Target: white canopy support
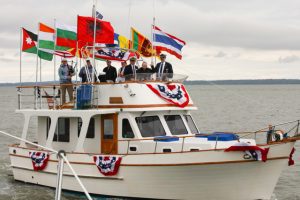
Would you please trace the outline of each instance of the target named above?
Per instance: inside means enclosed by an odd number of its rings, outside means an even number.
[[[92,116],[83,116],[85,117],[81,117],[82,121],[82,125],[79,138],[78,139],[77,146],[76,144],[75,152],[84,152],[84,150],[83,146],[87,133],[89,124],[91,117]]]
[[[24,124],[22,132],[22,134],[21,138],[25,140],[26,140],[28,131],[28,129],[31,116],[30,118],[29,114],[24,114],[24,119],[25,117],[24,122]],[[20,146],[21,147],[26,147],[26,143],[22,140],[21,139]]]

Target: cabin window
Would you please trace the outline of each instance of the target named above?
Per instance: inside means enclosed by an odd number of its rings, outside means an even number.
[[[191,133],[195,134],[198,133],[199,133],[199,132],[191,116],[192,115],[184,115],[184,117],[190,129]]]
[[[86,138],[91,138],[89,139],[95,138],[95,118],[91,118],[89,124],[86,136]],[[82,119],[80,118],[78,118],[78,138],[80,135],[80,133],[82,125]]]
[[[113,126],[114,124],[112,119],[104,119],[103,124],[104,122],[103,127],[104,132],[103,137],[103,139],[113,139],[114,128]]]
[[[146,116],[144,117],[136,117],[135,119],[140,131],[142,136],[145,137],[149,137],[162,136],[166,135],[165,131],[158,116]]]
[[[53,140],[53,141],[60,142],[69,142],[70,140],[70,118],[58,118],[58,119],[54,135]],[[51,123],[51,119],[49,118],[47,118],[47,139],[48,137],[49,131]]]
[[[134,138],[134,134],[131,126],[128,119],[123,119],[122,122],[122,137],[125,138]]]
[[[179,135],[188,134],[188,132],[180,115],[165,115],[164,117],[171,133],[173,135]]]

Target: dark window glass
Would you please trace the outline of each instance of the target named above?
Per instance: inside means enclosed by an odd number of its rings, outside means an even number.
[[[95,119],[93,118],[91,118],[89,124],[87,132],[86,138],[95,138]],[[82,119],[80,118],[78,118],[78,138],[80,135],[80,133],[82,125]]]
[[[146,116],[144,117],[136,117],[135,119],[140,131],[142,136],[145,137],[149,137],[162,136],[166,135],[165,131],[158,116]]]
[[[122,137],[125,138],[134,138],[134,134],[128,119],[123,119],[122,122]]]
[[[166,121],[170,131],[172,135],[177,135],[188,134],[188,132],[180,115],[165,115],[164,117]]]
[[[104,119],[103,122],[104,122],[103,126],[104,130],[103,138],[106,139],[113,139],[114,134],[113,119]]]
[[[62,142],[69,142],[70,140],[70,118],[59,118],[57,123],[56,128],[53,139],[53,141]],[[48,135],[51,123],[51,119],[49,118],[47,118],[47,137],[48,139]]]
[[[189,115],[184,115],[184,117],[190,129],[191,133],[195,134],[198,133],[199,133],[199,132],[191,116]]]

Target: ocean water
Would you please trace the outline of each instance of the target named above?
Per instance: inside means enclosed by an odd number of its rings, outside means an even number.
[[[277,124],[283,122],[292,121],[300,119],[300,85],[196,85],[192,86],[186,86],[194,102],[198,106],[198,110],[192,112],[195,120],[201,132],[226,131],[242,132],[243,131],[254,131],[265,127],[269,124]],[[33,199],[42,200],[54,199],[55,190],[45,187],[22,183],[13,180],[8,154],[7,145],[18,142],[11,139],[0,135],[0,200],[4,199],[23,200]],[[283,171],[279,179],[273,194],[272,200],[300,200],[300,142],[295,145],[297,150],[294,155],[295,165],[287,168]],[[17,100],[16,89],[13,87],[0,87],[0,129],[18,136],[21,135],[23,120],[22,116],[14,113],[17,106]],[[63,192],[62,200],[71,200],[84,199],[84,196],[68,192]],[[30,129],[29,138],[35,139],[35,123],[34,119]],[[97,198],[100,199],[113,199],[111,198]]]

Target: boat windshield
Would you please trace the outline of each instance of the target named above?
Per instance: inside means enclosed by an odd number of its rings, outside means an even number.
[[[180,115],[165,115],[164,117],[170,131],[172,135],[179,135],[188,134],[188,132],[186,128]]]
[[[181,83],[187,79],[188,77],[189,76],[179,74],[167,73],[165,73],[161,76],[160,76],[156,73],[136,73],[136,75],[132,74],[127,75],[122,78],[124,79],[118,79],[119,82],[126,81],[152,81],[171,82],[176,82]]]
[[[192,115],[183,115],[190,129],[191,133],[195,134],[199,133],[198,129],[195,124],[191,116]]]
[[[166,133],[158,116],[145,116],[143,117],[136,117],[135,119],[140,131],[142,137],[150,137],[161,136],[165,136],[166,134]]]

